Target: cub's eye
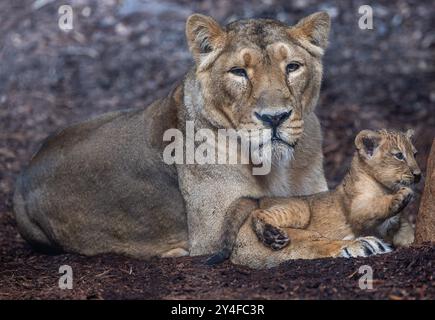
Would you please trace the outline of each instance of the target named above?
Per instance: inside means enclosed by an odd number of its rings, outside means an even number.
[[[394,152],[394,157],[399,160],[404,160],[404,156],[403,153],[399,152],[395,153]]]
[[[301,65],[299,63],[293,62],[291,63],[289,63],[286,67],[286,72],[288,73],[293,72],[299,69]]]
[[[230,69],[229,72],[237,76],[246,78],[247,80],[248,76],[246,70],[242,68],[236,67],[234,67]]]

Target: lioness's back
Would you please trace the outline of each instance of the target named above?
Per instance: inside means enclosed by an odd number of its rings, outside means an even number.
[[[125,253],[123,248],[118,245],[124,242],[129,246],[127,238],[140,239],[138,246],[145,240],[148,246],[153,246],[153,242],[169,233],[174,234],[171,225],[183,226],[185,222],[183,203],[178,187],[174,168],[166,165],[161,160],[161,155],[150,143],[147,133],[152,122],[144,119],[151,110],[125,110],[104,115],[77,125],[72,126],[47,139],[18,180],[14,202],[18,226],[23,237],[37,247],[73,251],[79,246],[84,253],[91,254],[113,250]],[[161,211],[152,208],[161,207],[165,211],[174,213],[161,220]],[[117,243],[107,241],[106,233],[110,234]],[[83,242],[90,244],[83,251]],[[150,251],[142,247],[143,255]],[[150,224],[146,223],[150,219],[156,223]]]

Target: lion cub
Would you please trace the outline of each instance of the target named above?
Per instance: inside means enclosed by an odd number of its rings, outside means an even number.
[[[405,133],[388,130],[373,131],[365,130],[358,134],[355,140],[356,151],[349,171],[339,186],[334,190],[302,197],[282,198],[263,198],[260,202],[260,209],[254,210],[252,214],[252,222],[254,230],[261,241],[267,246],[273,249],[278,250],[286,246],[290,240],[284,228],[295,228],[308,230],[316,232],[326,238],[340,240],[351,240],[359,237],[372,236],[379,237],[396,246],[403,246],[408,245],[413,241],[414,233],[413,227],[403,214],[399,214],[413,197],[413,191],[408,187],[420,180],[421,172],[415,160],[416,150],[411,141],[413,131],[409,130]],[[367,241],[366,251],[367,255],[386,251],[382,241]]]

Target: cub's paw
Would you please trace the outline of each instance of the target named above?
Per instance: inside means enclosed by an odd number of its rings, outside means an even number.
[[[272,225],[256,219],[253,224],[255,233],[261,242],[265,245],[269,247],[274,250],[279,250],[283,248],[289,244],[290,240],[287,234],[282,230]]]
[[[274,250],[279,250],[287,246],[290,242],[290,240],[285,232],[279,228],[273,226],[269,224],[265,224],[263,233],[262,242]]]
[[[396,214],[403,210],[409,203],[413,198],[414,193],[413,190],[407,187],[403,187],[399,189],[399,190],[394,196],[391,206],[391,213]]]
[[[394,246],[397,247],[408,247],[414,242],[415,236],[415,232],[414,227],[408,222],[406,222],[401,225],[399,230],[394,236],[392,241]]]
[[[370,237],[361,237],[354,240],[350,242],[350,244],[344,246],[341,250],[340,256],[346,258],[363,257],[367,257],[373,255],[387,253],[392,251],[391,247],[387,244],[378,238],[369,236]]]
[[[415,238],[414,232],[405,232],[407,233],[402,232],[395,235],[393,239],[393,245],[396,247],[408,247],[414,242]]]

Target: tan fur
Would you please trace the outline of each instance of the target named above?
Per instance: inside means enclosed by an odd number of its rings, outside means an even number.
[[[196,65],[166,98],[156,101],[144,110],[129,110],[102,116],[66,129],[46,142],[17,181],[15,200],[16,217],[20,233],[36,247],[46,250],[70,251],[90,255],[106,252],[116,252],[139,257],[183,255],[187,251],[192,255],[209,254],[219,249],[224,220],[237,214],[238,202],[246,198],[301,195],[325,191],[327,187],[323,172],[320,125],[314,111],[318,98],[322,74],[321,56],[326,46],[329,28],[329,17],[324,13],[318,13],[305,18],[296,26],[291,27],[274,20],[241,20],[222,27],[212,18],[196,14],[191,16],[186,23],[186,37]],[[168,165],[162,161],[163,151],[167,143],[161,140],[166,129],[177,128],[184,132],[186,121],[193,121],[196,129],[209,129],[216,133],[220,128],[249,129],[264,129],[264,124],[255,116],[255,112],[275,113],[284,111],[292,113],[278,129],[282,142],[273,142],[273,159],[272,172],[265,176],[252,176],[252,165],[204,165],[192,164]],[[251,253],[264,246],[258,241],[252,243],[250,234],[238,236],[248,240]],[[245,68],[249,79],[241,78],[230,72],[233,67]],[[288,75],[285,67],[295,59],[302,66]],[[263,261],[268,260],[268,252],[264,252]],[[245,213],[236,222],[242,224]],[[245,253],[240,259],[241,264],[246,258]]]
[[[380,237],[397,246],[409,245],[409,241],[413,241],[413,229],[409,222],[400,212],[408,203],[411,199],[413,192],[408,186],[414,183],[414,175],[421,175],[420,170],[415,160],[415,148],[411,142],[410,135],[394,131],[381,130],[376,132],[366,130],[359,133],[355,140],[357,151],[354,156],[349,172],[345,177],[343,181],[335,190],[297,198],[266,198],[261,200],[259,208],[252,213],[252,225],[259,238],[268,246],[274,249],[281,249],[293,241],[288,235],[285,228],[298,228],[317,233],[330,240],[337,240],[354,239],[359,237],[374,236]],[[325,250],[332,257],[337,255],[346,246],[353,245],[351,240],[347,243],[339,242],[340,245],[334,246],[328,243],[331,249]],[[382,226],[389,219],[396,219],[398,223],[387,226]],[[399,152],[403,153],[404,159],[400,160],[393,155]]]

